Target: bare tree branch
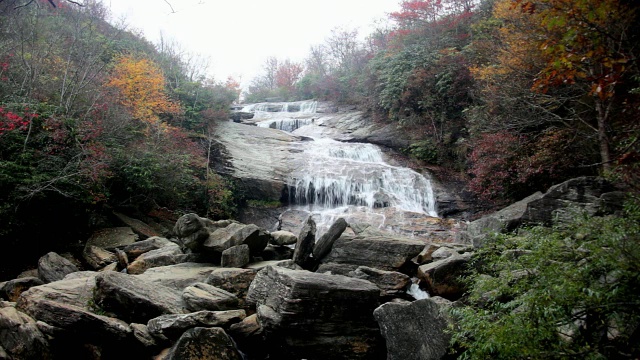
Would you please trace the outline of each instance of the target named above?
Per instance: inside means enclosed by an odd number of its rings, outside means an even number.
[[[171,9],[171,13],[176,13],[170,2],[168,0],[164,0],[170,8]]]

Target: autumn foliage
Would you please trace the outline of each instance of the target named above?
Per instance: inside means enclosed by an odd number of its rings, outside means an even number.
[[[180,106],[168,98],[166,91],[166,82],[160,68],[149,59],[126,55],[118,58],[115,62],[113,73],[106,85],[116,88],[118,92],[117,96],[118,102],[130,111],[134,119],[138,120],[150,126],[157,127],[161,125],[161,115],[168,116],[180,114]]]

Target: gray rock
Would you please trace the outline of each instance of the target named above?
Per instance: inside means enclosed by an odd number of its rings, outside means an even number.
[[[270,243],[277,246],[292,245],[297,242],[297,236],[292,233],[288,231],[283,230],[279,230],[271,233],[271,238]]]
[[[304,270],[300,266],[296,264],[291,260],[272,260],[268,261],[262,261],[254,263],[249,264],[244,268],[253,270],[256,272],[261,270],[269,266],[278,266],[286,268],[293,270]]]
[[[250,285],[256,276],[256,272],[250,269],[230,268],[219,268],[213,270],[204,282],[224,290],[236,296],[239,300],[239,306],[243,308],[246,306],[246,298]]]
[[[354,271],[360,266],[358,265],[347,264],[329,263],[322,263],[315,272],[319,273],[323,273],[333,275],[342,275],[347,276]]]
[[[128,339],[131,334],[131,330],[127,323],[115,318],[95,314],[82,307],[66,304],[41,298],[27,297],[23,294],[17,302],[17,308],[22,311],[28,314],[35,319],[43,322],[51,326],[63,329],[64,332],[73,334],[77,341],[85,341],[105,343],[105,342],[124,341]]]
[[[433,252],[440,248],[440,246],[435,244],[427,244],[423,250],[418,254],[414,260],[418,265],[421,265],[432,261],[432,256]]]
[[[413,258],[421,252],[425,245],[423,242],[400,237],[392,238],[377,236],[365,236],[360,235],[355,238],[340,238],[334,244],[330,253],[323,259],[322,263],[336,263],[362,266],[366,266],[383,270],[396,271],[403,267],[409,260]]]
[[[292,259],[294,251],[293,249],[287,246],[276,246],[268,245],[261,254],[262,260],[287,260]]]
[[[578,177],[553,186],[544,194],[538,192],[497,212],[474,221],[467,225],[466,233],[476,248],[483,245],[488,235],[511,231],[524,224],[538,224],[549,225],[554,222],[561,222],[569,220],[574,216],[576,211],[584,211],[590,215],[600,215],[612,213],[620,210],[625,195],[602,177]]]
[[[245,244],[241,245],[237,245],[227,249],[222,252],[221,267],[227,267],[239,268],[247,265],[250,261],[250,253],[249,246]]]
[[[429,298],[405,303],[386,303],[376,309],[373,314],[379,324],[382,335],[386,340],[387,360],[438,360],[444,357],[449,347],[450,335],[446,332],[448,321],[442,307]]]
[[[133,260],[142,254],[150,251],[160,249],[167,246],[171,246],[176,245],[166,238],[158,237],[151,237],[145,240],[139,241],[123,247],[122,249],[126,254],[128,260]]]
[[[90,306],[93,301],[93,291],[95,287],[95,277],[97,273],[91,271],[91,274],[80,278],[70,279],[66,279],[38,286],[32,287],[28,290],[22,293],[18,299],[18,303],[24,306],[37,303],[41,301],[51,301],[81,308],[88,311],[91,310]],[[25,308],[26,312],[29,313],[28,309]],[[79,274],[73,273],[69,275]]]
[[[422,280],[426,282],[428,291],[431,295],[444,297],[444,298],[456,300],[464,293],[465,289],[463,283],[458,279],[467,268],[467,264],[472,257],[472,253],[467,253],[460,255],[457,254],[447,258],[427,264],[423,265],[418,268],[418,277]]]
[[[132,330],[132,333],[134,337],[139,343],[143,348],[155,350],[159,348],[160,345],[157,340],[149,331],[146,325],[142,324],[133,323],[129,325]]]
[[[313,253],[315,243],[316,227],[315,221],[309,216],[300,232],[295,248],[293,256],[293,261],[303,268],[308,268],[312,267],[310,259]]]
[[[112,271],[117,272],[118,270],[118,263],[112,263],[108,265],[97,271],[101,272]]]
[[[0,288],[0,297],[9,301],[13,302],[17,301],[18,297],[25,291],[35,286],[43,285],[45,283],[38,278],[34,277],[23,277],[25,278],[20,278],[1,283]]]
[[[623,204],[624,194],[602,177],[589,177],[585,176],[568,180],[560,184],[552,186],[542,197],[528,203],[524,217],[524,223],[541,224],[549,225],[554,222],[560,222],[572,219],[576,210],[585,212],[589,215],[601,215],[614,212],[621,209]]]
[[[241,184],[242,188],[248,199],[278,200],[283,196],[283,192],[287,187],[286,180],[290,172],[289,148],[292,143],[299,141],[299,137],[277,130],[253,126],[248,126],[231,122],[221,122],[217,124],[214,142],[214,151],[224,155],[225,161],[219,162],[223,167],[217,168],[218,172],[233,176]]]
[[[49,252],[49,253],[41,257],[38,262],[38,272],[40,279],[46,282],[51,282],[63,279],[65,275],[80,270],[75,265],[65,258],[54,252]]]
[[[165,286],[181,292],[187,287],[196,283],[205,282],[211,272],[219,267],[212,264],[202,263],[182,263],[180,264],[150,268],[142,274],[135,276],[149,283]]]
[[[265,342],[263,329],[258,319],[257,314],[250,315],[238,323],[232,324],[229,328],[228,333],[232,336],[238,347],[248,358],[264,359],[268,358],[268,347]]]
[[[39,331],[35,320],[13,307],[4,307],[0,309],[0,348],[3,348],[6,353],[6,359],[46,359],[50,358],[49,345],[45,336]]]
[[[234,338],[245,339],[256,336],[262,335],[263,331],[262,327],[258,320],[257,314],[254,314],[245,318],[240,322],[233,324],[229,327],[229,332]]]
[[[113,250],[118,247],[126,246],[132,244],[138,240],[138,235],[136,235],[130,227],[118,227],[112,228],[102,229],[94,232],[86,244],[86,246],[96,246],[108,250]]]
[[[436,261],[444,259],[454,255],[458,254],[456,250],[446,247],[440,247],[440,248],[434,251],[431,256],[433,261]]]
[[[379,331],[372,317],[373,310],[378,306],[380,290],[373,284],[364,280],[275,267],[268,267],[260,271],[251,285],[247,299],[250,302],[256,304],[258,319],[277,358],[338,359],[367,359],[375,357],[380,345]]]
[[[222,328],[209,328],[198,327],[188,330],[183,334],[171,349],[165,360],[200,360],[205,359],[228,360],[241,360],[242,358],[235,347],[230,337],[226,334]]]
[[[347,227],[348,225],[344,218],[338,218],[331,226],[326,233],[321,236],[318,240],[313,249],[313,257],[318,261],[325,257],[330,252],[333,245],[336,240],[340,237]]]
[[[406,288],[411,282],[410,277],[404,274],[398,272],[388,271],[362,266],[360,266],[352,273],[349,276],[370,281],[380,288],[382,296],[390,297],[404,294]]]
[[[190,250],[196,252],[202,251],[202,246],[209,236],[209,229],[206,227],[212,222],[208,219],[199,217],[197,214],[190,213],[183,216],[178,219],[173,229],[174,234],[181,240],[183,250]]]
[[[224,327],[228,328],[231,324],[237,323],[243,320],[246,316],[245,310],[230,310],[228,311],[202,311],[186,314],[163,315],[150,320],[147,324],[147,328],[151,334],[165,336],[170,339],[176,339],[184,332],[189,329],[196,327]]]
[[[149,268],[173,265],[184,262],[185,256],[178,245],[173,244],[172,246],[166,246],[156,250],[152,250],[141,255],[127,267],[127,273],[132,274],[142,274]]]
[[[180,292],[164,286],[148,283],[134,276],[115,272],[105,272],[96,276],[96,287],[94,293],[94,300],[97,306],[106,311],[115,314],[119,318],[131,322],[146,323],[149,319],[166,314],[176,314],[183,313],[184,309],[182,305]]]
[[[245,244],[249,246],[250,250],[252,256],[257,256],[266,246],[270,238],[269,234],[255,225],[251,224],[247,225],[238,223],[230,223],[227,227],[218,229],[212,232],[207,240],[203,244],[204,251],[221,253],[221,252],[234,246]]]
[[[158,236],[162,234],[149,225],[140,220],[129,217],[121,213],[115,212],[113,214],[121,221],[132,229],[133,231],[144,239],[151,237]]]
[[[86,245],[82,255],[86,262],[94,269],[99,269],[117,261],[118,260],[115,254],[113,253],[93,245]]]
[[[205,283],[197,283],[192,286],[187,287],[181,295],[187,309],[191,311],[209,310],[213,311],[228,310],[237,308],[239,301],[235,295],[221,289]]]

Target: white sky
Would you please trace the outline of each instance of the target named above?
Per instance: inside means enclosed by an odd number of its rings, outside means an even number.
[[[217,80],[223,81],[229,76],[242,77],[242,82],[245,87],[261,70],[266,58],[272,56],[282,59],[289,58],[295,61],[302,61],[308,53],[310,46],[320,44],[330,35],[331,29],[341,26],[349,29],[358,28],[361,35],[369,34],[375,22],[388,18],[387,14],[398,9],[400,0],[190,0],[167,0],[176,12],[171,14],[171,9],[165,0],[102,0],[110,8],[114,19],[124,18],[129,27],[141,30],[149,41],[157,44],[161,31],[165,39],[175,40],[187,51],[204,55],[210,58],[209,74]]]

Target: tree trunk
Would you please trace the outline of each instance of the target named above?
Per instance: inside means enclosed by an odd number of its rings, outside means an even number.
[[[604,102],[608,101],[597,98],[595,101],[596,110],[597,112],[598,134],[598,140],[599,144],[602,167],[603,172],[608,172],[611,168],[611,161],[609,143],[606,128],[611,102],[609,99],[606,109]]]

